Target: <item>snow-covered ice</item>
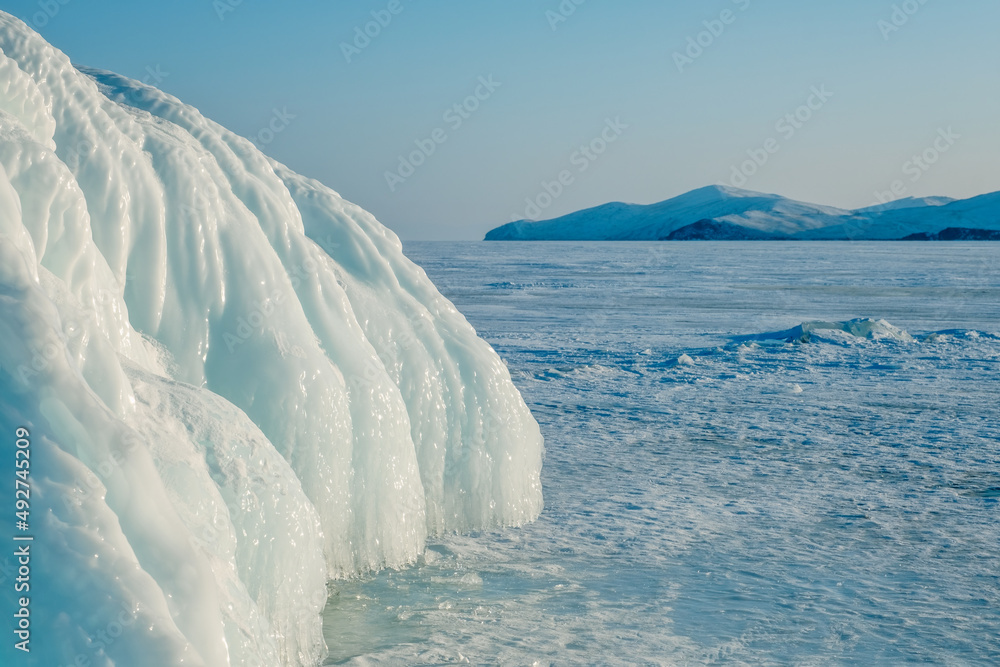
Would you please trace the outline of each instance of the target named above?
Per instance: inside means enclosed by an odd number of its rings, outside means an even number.
[[[316,181],[299,176],[172,96],[111,73],[79,68],[20,21],[0,11],[0,431],[12,444],[16,427],[27,427],[33,442],[31,528],[35,535],[31,599],[34,664],[144,665],[316,665],[325,653],[320,616],[327,597],[327,580],[414,562],[429,535],[526,523],[541,512],[541,434],[500,359],[418,268],[404,257],[398,239],[367,213]],[[3,608],[14,608],[14,588],[2,586]],[[0,461],[0,475],[13,479],[12,455]],[[3,641],[3,664],[13,664],[11,641]],[[14,623],[8,614],[3,626],[9,639]],[[111,626],[112,642],[98,639]]]
[[[739,341],[780,342],[800,342],[804,343],[820,340],[833,340],[849,342],[860,340],[890,340],[902,342],[912,341],[913,337],[907,332],[896,327],[884,320],[877,320],[870,318],[857,318],[844,322],[808,321],[784,331],[755,334],[735,337]]]
[[[986,243],[709,243],[688,244],[593,243],[409,244],[405,248],[503,356],[546,437],[545,510],[537,522],[514,531],[434,539],[416,567],[335,585],[326,615],[329,637],[345,637],[330,657],[352,664],[447,664],[465,658],[473,664],[856,665],[942,664],[985,665],[1000,661],[1000,423],[1000,246]],[[828,322],[805,343],[796,340],[740,341],[740,337],[788,331],[809,322]],[[846,333],[884,330],[906,340]],[[695,366],[677,365],[682,354],[693,358]],[[462,581],[473,572],[482,584]]]

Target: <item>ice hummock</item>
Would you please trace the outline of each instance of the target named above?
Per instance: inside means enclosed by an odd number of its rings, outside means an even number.
[[[366,212],[315,181],[301,177],[170,95],[114,74],[79,68],[20,21],[0,11],[0,396],[0,433],[27,426],[32,436],[34,545],[32,607],[37,664],[145,665],[316,665],[325,652],[319,613],[326,602],[326,579],[414,561],[429,535],[532,521],[541,510],[541,434],[500,359],[418,268],[404,257],[398,239]],[[11,480],[14,460],[4,456],[0,473]],[[13,662],[11,642],[4,642],[3,663]],[[4,606],[12,602],[13,587],[2,586]],[[95,639],[114,627],[112,642]]]
[[[806,343],[817,341],[848,343],[864,340],[910,342],[915,339],[907,332],[882,319],[864,318],[857,318],[851,320],[838,322],[824,321],[806,321],[787,330],[735,337],[734,342],[785,342]]]

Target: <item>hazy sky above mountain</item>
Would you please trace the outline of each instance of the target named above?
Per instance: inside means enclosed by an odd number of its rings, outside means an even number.
[[[841,207],[866,207],[883,197],[942,195],[965,197],[1000,189],[1000,49],[995,45],[1000,6],[995,0],[940,0],[803,2],[799,0],[713,0],[709,2],[574,0],[437,1],[403,0],[262,3],[249,0],[180,0],[168,3],[37,0],[0,3],[1,8],[25,20],[78,63],[111,70],[159,86],[241,135],[255,138],[265,151],[301,173],[317,178],[372,212],[405,239],[478,239],[493,226],[521,217],[548,218],[613,200],[650,204],[708,184],[723,183]]]

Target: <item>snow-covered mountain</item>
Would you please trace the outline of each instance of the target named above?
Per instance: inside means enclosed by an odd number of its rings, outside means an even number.
[[[909,209],[933,206],[943,206],[958,200],[948,197],[907,197],[855,210],[854,212],[860,214],[880,213],[891,210]]]
[[[1000,229],[1000,193],[958,201],[943,197],[910,198],[853,211],[811,204],[773,195],[724,186],[708,186],[653,205],[611,203],[546,221],[521,221],[505,224],[488,232],[485,240],[661,240],[692,239],[900,239],[915,233],[939,231],[949,227],[981,229]]]
[[[399,239],[367,213],[316,181],[298,175],[172,96],[114,74],[79,68],[15,17],[0,12],[0,428],[6,453],[0,460],[7,495],[8,547],[0,558],[0,603],[4,611],[1,664],[172,667],[318,665],[326,652],[321,620],[329,579],[411,562],[422,553],[427,535],[524,523],[540,513],[542,437],[502,361],[402,251]],[[22,535],[31,536],[30,591],[15,591],[9,538],[14,525],[15,444],[30,453],[30,502]],[[20,606],[30,612],[30,656],[14,647]]]
[[[679,228],[673,231],[661,240],[769,240],[775,240],[782,237],[773,234],[743,226],[721,221],[705,219]]]
[[[933,204],[880,210],[876,207],[868,215],[856,217],[823,229],[806,231],[797,236],[804,239],[868,239],[883,240],[902,239],[915,234],[935,234],[949,228],[957,228],[975,230],[1000,230],[1000,191],[963,200],[958,200],[942,205]]]
[[[809,204],[774,195],[759,193],[726,186],[707,186],[657,204],[643,205],[612,203],[574,213],[550,221],[532,222],[524,221],[508,223],[489,232],[485,240],[662,240],[676,230],[701,220],[714,220],[764,232],[790,235],[804,230],[820,228],[850,216],[850,212],[835,208]]]

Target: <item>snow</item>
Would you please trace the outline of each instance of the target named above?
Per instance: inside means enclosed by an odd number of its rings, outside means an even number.
[[[24,425],[33,437],[34,623],[33,657],[41,664],[145,665],[316,665],[326,652],[320,617],[328,580],[414,562],[429,536],[530,522],[541,512],[541,434],[499,357],[405,255],[397,238],[369,214],[316,181],[299,176],[174,97],[114,74],[72,66],[69,59],[16,19],[0,11],[0,423],[7,434]],[[112,623],[120,631],[111,643],[93,639]],[[14,461],[3,460],[0,473],[10,479]],[[1,600],[12,603],[13,588],[4,585]],[[6,641],[3,664],[14,660]]]
[[[519,221],[498,227],[487,233],[486,240],[664,240],[674,232],[699,223],[720,223],[719,227],[735,226],[733,230],[750,239],[764,235],[805,240],[828,240],[901,239],[913,233],[936,232],[951,227],[978,229],[1000,229],[1000,192],[959,201],[943,197],[909,198],[852,211],[796,201],[777,195],[754,192],[726,186],[710,186],[652,205],[614,203],[577,212],[552,220],[537,222]],[[717,238],[740,238],[732,233]]]
[[[841,665],[994,664],[1000,652],[1000,521],[1000,423],[995,417],[1000,385],[1000,247],[987,243],[618,243],[407,243],[407,252],[501,352],[546,436],[545,509],[538,521],[517,531],[435,538],[414,567],[335,584],[325,615],[331,638],[349,627],[352,643],[337,647],[328,664],[452,664],[461,652],[473,664]],[[788,330],[807,322],[845,323],[866,317],[908,332],[915,342],[851,336],[850,345],[815,335],[810,343],[740,343],[733,338]],[[693,368],[675,365],[682,353],[698,362]],[[475,573],[483,587],[465,586],[461,578]]]
[[[737,341],[789,342],[808,343],[817,340],[836,341],[849,343],[859,339],[864,340],[888,340],[900,342],[913,342],[913,338],[909,333],[892,325],[883,319],[876,320],[871,318],[856,318],[842,322],[808,321],[787,330],[736,337]]]
[[[948,228],[959,228],[996,230],[1000,229],[1000,191],[950,203],[942,206],[936,205],[889,210],[860,226],[851,224],[829,228],[827,237],[886,239],[900,239],[915,233],[936,233]]]
[[[855,213],[877,213],[889,210],[895,210],[926,207],[931,206],[943,206],[957,201],[956,199],[948,197],[906,197],[898,199],[856,210]]]

